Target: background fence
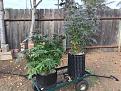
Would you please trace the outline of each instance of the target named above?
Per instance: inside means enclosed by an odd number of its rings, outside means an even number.
[[[20,48],[20,43],[28,36],[31,23],[31,10],[25,9],[26,10],[20,9],[6,9],[5,12],[5,21],[6,35],[7,42],[10,46],[11,49],[18,48]],[[111,10],[113,9],[109,9],[107,10],[99,11],[98,14],[99,15],[101,19],[100,20],[99,28],[100,28],[96,35],[95,39],[97,40],[97,44],[94,45],[117,45],[118,41],[118,37],[119,25],[120,18],[117,18],[121,16],[121,14],[120,10],[115,10],[117,9]],[[44,9],[40,10],[37,10],[35,26],[36,31],[41,33],[44,34],[48,34],[50,36],[54,33],[59,34],[63,34],[64,32],[64,27],[63,14],[63,10],[49,9]],[[113,18],[115,19],[112,19]]]

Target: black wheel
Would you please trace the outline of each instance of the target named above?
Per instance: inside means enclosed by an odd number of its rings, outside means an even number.
[[[87,81],[86,80],[82,80],[82,81],[77,83],[76,86],[76,91],[87,91],[89,87],[89,85]]]

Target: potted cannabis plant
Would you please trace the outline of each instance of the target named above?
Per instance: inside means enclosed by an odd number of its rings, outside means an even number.
[[[85,72],[85,46],[90,45],[88,44],[92,43],[92,39],[91,36],[94,32],[93,27],[95,22],[94,21],[93,14],[90,10],[92,9],[86,9],[88,8],[78,5],[79,6],[75,5],[73,5],[69,7],[68,12],[68,13],[65,19],[66,19],[65,30],[66,28],[66,34],[69,41],[69,44],[71,49],[68,55],[68,63],[69,69],[68,67],[69,75],[73,78],[77,78],[75,77],[83,76]]]
[[[57,77],[56,67],[60,64],[60,60],[62,56],[63,52],[63,48],[62,43],[63,37],[61,36],[55,35],[54,34],[52,38],[50,38],[47,36],[43,36],[39,34],[35,34],[32,39],[33,39],[34,45],[34,47],[30,49],[28,49],[27,53],[26,51],[27,66],[29,78],[33,78],[31,77],[34,76],[36,77],[37,84],[42,86],[45,87],[50,85],[54,85],[52,84],[56,83]]]

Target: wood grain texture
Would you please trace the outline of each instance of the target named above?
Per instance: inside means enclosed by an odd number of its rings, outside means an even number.
[[[24,39],[28,37],[29,32],[31,23],[31,10],[27,9],[23,10],[24,9],[6,9],[5,12],[5,23],[7,42],[10,46],[11,49],[18,48],[20,48],[20,44]],[[94,46],[103,46],[108,45],[106,46],[113,45],[118,45],[119,22],[121,15],[121,14],[120,10],[115,10],[117,9],[111,10],[110,9],[106,10],[98,11],[98,16],[100,17],[99,24],[99,29],[93,37],[97,40],[97,43],[95,44],[92,45]],[[64,31],[63,11],[62,9],[58,10],[59,9],[40,9],[36,10],[36,17],[35,28],[35,32],[38,32],[44,35],[47,34],[51,37],[53,33],[54,34],[64,34],[65,29]],[[66,46],[69,47],[69,43],[64,42],[68,45]]]

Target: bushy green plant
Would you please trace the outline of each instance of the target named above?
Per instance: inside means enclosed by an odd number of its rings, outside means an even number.
[[[43,36],[39,34],[37,34],[32,37],[34,38],[32,38],[35,44],[35,46],[33,48],[26,51],[27,66],[28,70],[29,78],[33,77],[32,76],[32,75],[41,74],[47,74],[54,70],[60,63],[60,60],[62,56],[63,52],[62,39],[63,41],[64,37],[60,35],[61,36],[55,35],[54,34],[52,38],[50,38],[47,36]]]
[[[95,27],[96,22],[96,18],[95,13],[96,15],[96,9],[91,7],[87,7],[83,5],[74,4],[72,5],[68,8],[67,15],[65,18],[66,20],[65,28],[66,30],[66,34],[69,40],[71,46],[70,46],[72,50],[72,53],[76,54],[80,52],[84,52],[85,51],[84,49],[86,45],[90,45],[93,42],[97,43],[96,42],[96,40],[92,38],[92,36],[96,31],[95,32],[96,28],[96,25]]]

